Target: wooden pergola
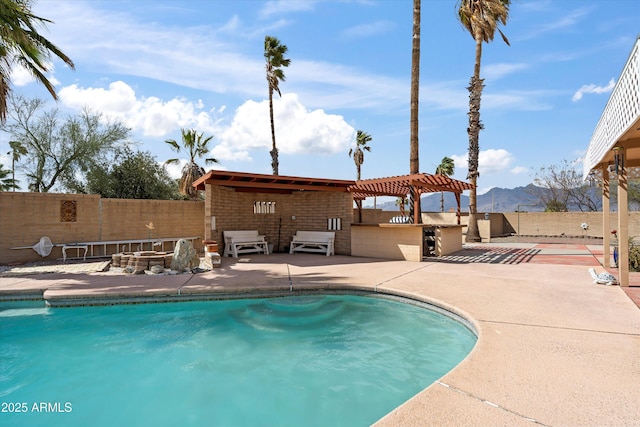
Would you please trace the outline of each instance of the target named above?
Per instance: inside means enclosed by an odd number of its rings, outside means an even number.
[[[444,175],[421,173],[419,174],[413,174],[356,181],[355,185],[351,186],[349,190],[352,192],[354,200],[363,200],[367,197],[374,196],[391,196],[405,198],[413,191],[418,196],[425,193],[438,192],[453,192],[455,196],[457,204],[457,223],[460,224],[460,195],[463,191],[472,189],[472,184],[450,178]],[[416,197],[414,201],[414,212],[419,212],[417,204],[420,203],[420,197]],[[417,216],[413,218],[414,224],[418,224],[421,220]]]
[[[615,86],[591,139],[584,161],[583,179],[601,179],[603,191],[603,254],[605,267],[610,267],[610,258],[611,226],[609,217],[610,207],[610,180],[618,180],[618,223],[616,229],[618,238],[619,270],[619,281],[621,286],[629,286],[628,179],[640,178],[640,37],[638,37],[627,62]]]

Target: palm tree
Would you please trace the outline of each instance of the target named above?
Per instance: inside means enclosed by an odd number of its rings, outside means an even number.
[[[288,67],[290,64],[290,59],[284,57],[288,50],[287,46],[282,44],[276,37],[269,36],[265,36],[264,49],[264,55],[266,62],[266,78],[268,82],[270,117],[272,141],[272,149],[270,152],[272,159],[272,169],[274,175],[278,175],[278,151],[276,145],[274,118],[273,109],[273,92],[275,91],[281,96],[278,82],[285,81],[285,76],[282,67]]]
[[[367,133],[358,129],[356,139],[356,149],[349,149],[349,156],[352,157],[356,166],[357,174],[357,180],[361,180],[361,167],[364,162],[364,154],[363,150],[371,152],[371,148],[367,144],[372,141],[372,137]]]
[[[57,96],[53,84],[44,76],[49,70],[47,63],[52,54],[58,57],[73,69],[75,64],[57,47],[36,31],[37,26],[44,26],[52,21],[32,14],[30,9],[32,0],[0,0],[0,122],[5,123],[7,111],[7,98],[11,91],[10,78],[12,68],[15,64],[19,64],[32,74],[35,79],[45,86],[53,98],[57,100]]]
[[[482,53],[482,43],[492,41],[496,30],[500,33],[504,41],[509,45],[508,41],[501,30],[497,28],[499,24],[506,25],[508,17],[511,0],[459,0],[458,7],[458,17],[463,26],[467,29],[475,41],[475,58],[474,73],[470,81],[469,89],[469,122],[468,131],[469,139],[468,178],[472,186],[469,198],[469,223],[466,238],[466,242],[479,242],[480,238],[477,220],[477,195],[476,190],[479,173],[478,169],[479,159],[479,133],[484,127],[480,120],[480,104],[482,91],[484,86],[483,81],[480,77],[480,69]]]
[[[15,191],[16,183],[14,179],[8,176],[13,172],[4,168],[3,164],[0,163],[0,191],[8,191],[12,189]]]
[[[12,153],[12,181],[14,185],[13,190],[14,192],[17,187],[17,183],[15,180],[15,163],[19,160],[21,156],[26,155],[28,152],[25,146],[21,142],[17,141],[10,141],[9,144],[12,151],[9,153]]]
[[[395,202],[395,205],[399,208],[401,217],[402,216],[405,216],[405,207],[408,203],[408,200],[404,197],[398,197]]]
[[[446,156],[441,160],[440,165],[435,169],[435,174],[441,175],[449,177],[454,174],[455,165],[454,164],[454,160]],[[441,191],[441,212],[444,212],[444,193],[445,192]]]
[[[410,173],[415,174],[419,173],[419,146],[418,131],[419,83],[420,47],[420,23],[421,19],[420,14],[421,0],[413,0],[413,27],[412,50],[411,84],[410,107]],[[421,220],[420,203],[415,203],[416,196],[419,200],[420,195],[415,193],[414,187],[412,185],[410,196],[410,209],[411,215],[418,219],[419,224]],[[414,207],[417,207],[417,212],[414,212]]]
[[[205,170],[197,164],[195,160],[202,157],[208,153],[208,144],[213,138],[213,136],[204,137],[203,133],[197,134],[196,129],[181,129],[182,137],[182,146],[189,151],[189,162],[184,165],[182,169],[182,175],[179,182],[179,190],[181,194],[189,196],[193,200],[197,200],[198,196],[198,191],[193,187],[192,183],[205,174]],[[173,150],[179,153],[182,147],[174,140],[166,140],[165,142],[171,146]],[[214,158],[205,158],[205,164],[218,163],[218,161]],[[174,164],[179,163],[179,158],[166,160],[165,164]]]

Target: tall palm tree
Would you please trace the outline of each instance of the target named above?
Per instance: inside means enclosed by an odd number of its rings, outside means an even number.
[[[196,159],[200,158],[207,154],[209,150],[208,145],[213,138],[213,136],[204,137],[203,133],[197,134],[196,129],[181,129],[182,137],[182,145],[189,153],[189,162],[184,165],[182,169],[182,175],[179,182],[179,190],[181,194],[189,196],[193,200],[197,200],[198,196],[198,191],[193,187],[192,183],[205,174],[205,170],[196,163]],[[171,146],[173,150],[179,153],[181,149],[180,144],[174,140],[166,140],[165,142]],[[165,164],[177,164],[180,160],[177,158],[166,160]],[[205,158],[205,164],[218,163],[218,161],[214,158]]]
[[[454,174],[455,165],[453,159],[446,156],[441,160],[440,165],[436,167],[435,173],[439,175],[443,175],[449,177]],[[445,192],[441,191],[441,212],[444,212],[444,193]]]
[[[469,122],[468,131],[469,139],[468,178],[472,186],[469,198],[469,223],[466,238],[466,242],[479,242],[480,238],[477,219],[477,195],[476,190],[479,173],[478,169],[479,159],[479,133],[484,127],[480,120],[480,104],[482,91],[484,87],[483,81],[480,77],[480,71],[482,52],[482,43],[492,41],[496,30],[500,33],[505,43],[510,44],[498,26],[499,24],[506,25],[508,17],[511,0],[459,0],[458,7],[458,17],[463,26],[467,29],[475,41],[475,58],[474,73],[470,81],[469,89]]]
[[[420,47],[420,30],[421,18],[420,14],[421,0],[413,0],[413,23],[412,46],[411,86],[410,105],[410,173],[415,174],[419,173],[419,144],[418,131],[419,83]],[[416,194],[412,185],[410,196],[410,215],[417,219],[421,222],[420,202],[415,203],[416,198],[420,199],[420,194]],[[417,207],[417,212],[414,212],[414,207]]]
[[[74,68],[74,63],[56,46],[37,32],[36,27],[42,27],[53,21],[32,14],[30,9],[33,0],[0,0],[0,122],[5,123],[7,111],[7,99],[11,89],[10,77],[13,66],[18,64],[24,67],[38,81],[45,86],[53,98],[57,100],[57,96],[53,84],[44,76],[49,70],[47,63],[52,54],[64,61],[69,67]]]
[[[15,191],[17,182],[15,180],[15,163],[24,155],[28,153],[27,149],[21,142],[17,141],[10,141],[9,144],[11,149],[12,159],[12,180],[14,184],[13,191]]]
[[[367,144],[372,141],[372,137],[367,133],[358,129],[356,139],[356,147],[354,150],[353,148],[349,150],[349,156],[352,157],[356,166],[357,174],[357,180],[361,180],[361,167],[364,162],[364,154],[363,150],[371,152],[371,147]]]
[[[272,149],[270,152],[272,159],[272,169],[274,175],[279,175],[278,168],[279,164],[278,157],[278,151],[276,144],[275,130],[273,108],[273,92],[275,91],[281,96],[278,82],[285,81],[285,76],[282,68],[290,66],[290,59],[284,57],[288,50],[287,46],[282,44],[278,38],[271,36],[265,36],[264,49],[264,55],[266,62],[266,78],[268,83],[269,95],[270,121],[271,125],[272,145]]]

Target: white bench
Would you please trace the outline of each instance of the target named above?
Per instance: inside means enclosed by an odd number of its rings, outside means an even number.
[[[294,254],[294,252],[311,252],[324,253],[328,256],[335,254],[334,246],[335,232],[302,231],[298,231],[293,237],[290,248],[290,254]]]
[[[267,255],[269,254],[268,245],[264,236],[259,235],[257,230],[236,230],[232,231],[223,231],[224,237],[225,247],[223,256],[232,256],[236,259],[240,253],[263,253]]]

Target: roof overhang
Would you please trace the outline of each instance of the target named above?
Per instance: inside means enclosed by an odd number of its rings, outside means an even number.
[[[587,179],[591,173],[600,174],[600,166],[614,164],[615,149],[624,149],[624,167],[635,167],[640,166],[640,37],[638,37],[599,121],[594,131],[584,159],[583,170],[583,178]]]
[[[206,185],[215,185],[233,188],[237,191],[250,192],[273,193],[283,193],[288,194],[299,191],[342,192],[347,192],[350,186],[354,185],[355,181],[329,179],[298,177],[292,176],[259,174],[218,170],[211,170],[193,183],[193,186],[200,190],[204,190]]]

